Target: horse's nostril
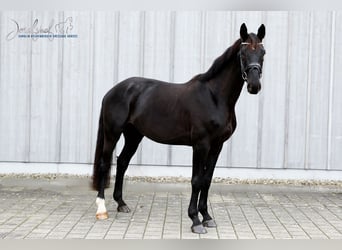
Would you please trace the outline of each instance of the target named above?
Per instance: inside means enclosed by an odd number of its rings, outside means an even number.
[[[261,88],[261,87],[260,85],[256,85],[248,84],[247,87],[248,92],[251,94],[257,94]]]
[[[252,84],[248,84],[247,86],[247,90],[250,92],[254,91],[253,90],[253,85]]]

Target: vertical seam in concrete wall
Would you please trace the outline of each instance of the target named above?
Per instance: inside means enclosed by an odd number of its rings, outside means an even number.
[[[176,15],[175,11],[172,11],[170,17],[170,46],[169,50],[170,56],[170,63],[169,76],[169,80],[170,82],[174,82],[174,72],[175,52],[175,42],[176,22]],[[169,145],[167,147],[167,165],[171,165],[172,163],[172,147],[173,146]]]
[[[114,56],[113,54],[114,61],[113,80],[113,85],[117,84],[118,80],[119,70],[119,55],[120,49],[119,51],[120,46],[120,42],[119,44],[120,38],[120,11],[117,11],[115,14],[115,20],[114,39]],[[114,151],[113,164],[116,164],[117,159],[116,154],[117,156],[117,148],[116,145]],[[101,105],[102,107],[102,102]]]
[[[2,77],[2,70],[1,72],[2,68],[1,60],[2,56],[2,50],[3,46],[2,39],[5,41],[5,38],[2,38],[1,34],[0,32],[0,89],[1,91],[2,80],[1,75]],[[0,10],[0,27],[3,27],[3,11]],[[0,120],[2,117],[3,116],[0,116]]]
[[[331,43],[330,60],[330,64],[329,95],[329,101],[328,106],[329,104],[328,119],[328,136],[327,141],[328,139],[327,152],[327,161],[326,170],[330,170],[331,168],[331,158],[332,128],[332,115],[333,109],[332,111],[333,105],[333,96],[334,82],[334,78],[335,48],[335,39],[336,19],[336,15],[335,11],[332,11],[331,16]]]
[[[289,130],[289,117],[290,97],[290,87],[291,87],[289,82],[290,78],[289,66],[290,58],[290,50],[289,41],[291,40],[290,33],[290,27],[291,21],[290,14],[288,11],[287,16],[287,25],[288,23],[287,32],[287,56],[286,61],[287,59],[286,66],[287,64],[286,72],[285,101],[285,119],[284,142],[284,146],[283,165],[283,169],[287,169],[288,167],[288,150]]]
[[[146,29],[145,21],[146,17],[145,16],[145,11],[141,11],[140,14],[140,38],[139,65],[139,74],[142,78],[144,75],[144,67],[145,57],[144,59],[145,53],[145,27]],[[142,164],[142,144],[144,143],[140,143],[136,153],[137,155],[137,162],[138,164]]]
[[[119,45],[120,29],[120,13],[118,10],[115,14],[115,21],[114,38],[115,42],[114,47],[114,64],[113,77],[113,81],[114,79],[113,85],[117,83],[118,79],[119,63],[119,49],[120,43]]]
[[[258,116],[257,135],[257,151],[256,168],[261,168],[262,152],[262,139],[263,121],[263,117],[264,99],[264,95],[262,91],[259,95],[259,99]],[[262,21],[263,23],[267,23],[267,12],[263,12],[262,15]],[[267,37],[265,40],[265,48],[267,51]]]
[[[239,33],[236,33],[236,16],[234,11],[230,11],[231,24],[230,28],[230,32],[229,41],[227,41],[227,43],[231,42],[232,43],[235,41],[236,37]],[[229,159],[230,157],[230,165],[227,167],[233,167],[233,162],[232,147],[230,151],[231,152],[227,152],[232,154],[229,157],[227,154],[227,164]],[[235,131],[233,135],[231,136],[229,140],[234,140],[234,134],[237,132]],[[239,126],[237,123],[237,128],[236,130],[237,130]]]
[[[205,11],[201,11],[201,31],[201,45],[200,58],[201,62],[200,63],[201,71],[204,72],[205,70],[205,64],[206,46],[206,31],[207,25],[206,27],[207,21],[206,23],[207,16],[207,12]]]
[[[58,71],[57,75],[58,79],[58,99],[57,97],[58,113],[57,129],[56,144],[57,151],[56,154],[56,160],[57,162],[61,162],[61,158],[62,136],[62,123],[63,115],[62,117],[63,111],[63,76],[64,54],[64,40],[62,39],[58,39]],[[65,18],[64,17],[64,12],[62,11],[63,12],[59,12],[58,17],[59,15],[59,21],[60,21]]]
[[[26,138],[26,146],[25,144],[26,151],[25,160],[26,162],[30,162],[31,147],[31,130],[32,110],[32,65],[33,41],[31,37],[30,42],[30,44],[28,58],[27,63],[29,64],[28,68],[29,72],[28,73],[28,77],[29,81],[27,91],[27,111],[28,117],[26,123],[27,121]],[[31,11],[30,14],[30,23],[33,23],[33,11]]]
[[[175,52],[175,44],[176,20],[176,15],[175,11],[172,11],[170,17],[171,18],[170,23],[170,46],[169,50],[170,56],[170,65],[169,76],[169,80],[170,82],[174,82],[174,70]]]
[[[144,76],[144,65],[145,57],[144,59],[145,51],[145,15],[145,11],[141,11],[140,14],[140,43],[139,60],[139,74],[141,77]]]
[[[96,37],[95,30],[96,26],[95,25],[96,20],[95,15],[96,17],[96,12],[93,11],[90,13],[92,17],[92,22],[90,30],[90,42],[94,43],[88,47],[90,47],[90,62],[89,79],[91,79],[90,86],[91,92],[89,92],[88,97],[90,100],[88,105],[90,106],[88,110],[89,114],[88,118],[92,119],[94,116],[94,89],[95,83],[94,85],[95,77],[95,58],[96,60],[95,51],[95,41]],[[93,125],[94,124],[90,119],[90,124],[88,138],[89,141],[88,146],[89,153],[88,154],[88,163],[91,163],[92,159],[92,153],[93,138],[92,133],[94,128]]]
[[[309,17],[309,28],[308,53],[308,67],[307,74],[308,78],[307,83],[307,93],[306,114],[306,118],[305,139],[305,152],[304,169],[310,169],[309,162],[309,154],[310,146],[309,148],[310,138],[310,126],[311,98],[311,68],[312,48],[313,27],[313,14],[314,13],[310,12]]]
[[[232,147],[233,149],[234,136],[232,136],[237,132],[235,131],[234,133],[230,138],[227,143],[230,143],[230,146],[227,147],[227,156],[226,158],[227,162],[227,166],[225,167],[232,167],[233,165],[233,160],[232,155],[233,157],[233,152]],[[230,30],[230,36],[228,40],[230,39],[230,41],[227,41],[227,43],[232,42],[234,42],[235,33],[235,25],[234,12],[230,11],[227,14],[227,16],[230,16],[231,23]],[[228,21],[227,23],[229,23]],[[234,39],[232,39],[233,37]]]
[[[235,35],[235,33],[236,19],[235,12],[233,11],[230,12],[232,24],[231,25],[230,34],[231,32],[230,36],[231,42],[233,42]]]
[[[2,51],[4,47],[2,41],[2,39],[5,41],[5,38],[2,38],[2,36],[0,31],[0,94],[1,92],[2,87],[3,89],[2,84],[2,62],[1,64],[2,60],[1,60],[2,58]],[[3,27],[3,11],[0,10],[0,27]],[[2,119],[6,116],[0,115],[0,119]],[[0,110],[1,112],[1,107]],[[1,94],[0,96],[1,98]]]

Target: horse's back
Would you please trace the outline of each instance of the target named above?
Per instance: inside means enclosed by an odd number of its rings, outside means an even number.
[[[119,83],[110,90],[104,97],[102,107],[107,120],[110,119],[111,127],[114,125],[122,128],[127,124],[131,124],[142,134],[153,140],[164,143],[169,143],[177,141],[182,144],[189,144],[189,126],[185,124],[187,116],[187,109],[186,101],[190,98],[187,98],[188,88],[186,84],[178,84],[165,82],[152,79],[137,77],[133,77],[125,80]]]
[[[148,108],[148,101],[152,98],[156,99],[157,98],[166,99],[163,97],[166,93],[175,92],[166,90],[172,88],[178,84],[173,84],[157,80],[139,77],[131,77],[117,84],[105,94],[102,103],[102,111],[105,115],[110,117],[114,115],[116,119],[121,119],[116,116],[122,116],[122,119],[126,119],[133,114],[135,110],[139,109],[140,110]]]
[[[108,91],[104,98],[104,100],[110,98],[112,98],[118,96],[126,97],[131,98],[135,97],[145,91],[147,91],[151,88],[155,87],[159,85],[166,85],[171,84],[166,82],[165,82],[147,78],[139,77],[132,77],[126,79],[115,85],[112,89]]]

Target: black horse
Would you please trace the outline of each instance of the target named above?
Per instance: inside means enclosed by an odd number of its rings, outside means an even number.
[[[173,84],[155,80],[137,77],[127,79],[116,85],[104,96],[100,116],[93,174],[93,188],[98,191],[97,202],[98,210],[95,216],[99,219],[109,218],[104,203],[104,189],[109,185],[110,171],[113,151],[122,132],[125,139],[124,147],[117,160],[115,187],[113,197],[118,204],[117,211],[122,212],[131,212],[124,201],[122,195],[123,178],[130,161],[143,137],[145,136],[159,143],[178,145],[187,145],[193,147],[193,154],[192,177],[191,181],[192,191],[188,214],[193,223],[191,228],[193,233],[207,233],[205,227],[216,227],[216,223],[208,213],[207,204],[208,193],[216,163],[224,142],[232,135],[236,127],[235,105],[240,95],[244,82],[247,81],[247,91],[252,94],[257,94],[261,88],[260,80],[265,52],[262,43],[265,33],[265,27],[263,23],[259,28],[257,34],[252,33],[248,34],[246,25],[242,24],[240,30],[240,38],[220,56],[214,62],[207,72],[197,75],[184,84]],[[203,222],[199,220],[198,211],[203,215]]]

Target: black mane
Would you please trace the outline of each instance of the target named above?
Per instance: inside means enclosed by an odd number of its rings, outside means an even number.
[[[235,56],[240,47],[241,43],[241,39],[238,39],[234,44],[225,51],[222,55],[215,59],[215,60],[207,72],[200,74],[196,75],[193,79],[194,80],[204,81],[208,81],[214,77],[226,67],[226,66]]]

